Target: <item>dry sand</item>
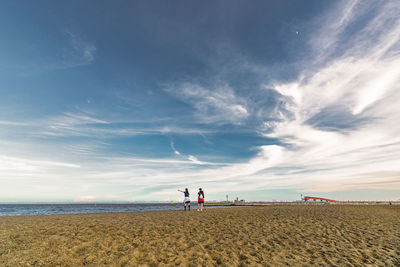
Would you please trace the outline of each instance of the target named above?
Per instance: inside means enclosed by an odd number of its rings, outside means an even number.
[[[330,205],[300,205],[298,206],[276,206],[209,209],[203,212],[170,211],[103,214],[30,216],[10,217],[0,217],[0,266],[25,266],[29,265],[48,266],[97,266],[101,265],[114,266],[162,266],[166,265],[201,266],[223,265],[228,266],[400,266],[400,206],[352,206]]]

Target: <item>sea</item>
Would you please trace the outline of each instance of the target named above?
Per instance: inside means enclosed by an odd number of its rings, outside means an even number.
[[[67,214],[75,214],[98,213],[123,212],[136,212],[149,211],[172,210],[179,210],[183,209],[183,205],[180,203],[176,204],[166,203],[136,203],[132,204],[0,204],[0,216],[10,216],[33,215]],[[192,209],[196,209],[197,205],[192,204]]]

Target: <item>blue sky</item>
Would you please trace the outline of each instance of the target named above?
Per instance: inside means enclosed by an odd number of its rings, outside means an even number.
[[[199,186],[204,189],[209,200],[222,200],[226,195],[252,200],[297,200],[301,194],[323,196],[342,200],[365,199],[400,200],[400,49],[400,4],[396,1],[223,1],[71,1],[63,2],[45,1],[33,2],[14,1],[3,4],[0,10],[0,142],[0,202],[143,201],[179,201],[182,195],[175,189],[188,187],[194,195]]]

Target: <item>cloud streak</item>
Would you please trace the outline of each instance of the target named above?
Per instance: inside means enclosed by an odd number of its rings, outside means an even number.
[[[244,98],[237,96],[232,88],[227,85],[217,86],[214,88],[208,88],[192,83],[184,83],[176,88],[173,87],[167,88],[167,91],[173,94],[183,101],[192,105],[195,110],[195,117],[202,123],[222,123],[239,124],[250,115],[246,107],[246,102]]]
[[[355,9],[359,4],[349,3],[350,7],[341,11],[341,15],[335,19],[339,25],[327,21],[328,26],[321,32],[329,32],[330,27],[335,27],[334,31],[316,39],[322,39],[322,43],[316,42],[315,52],[318,60],[319,54],[331,49],[336,43],[344,43],[344,48],[336,57],[332,57],[322,66],[301,74],[299,79],[290,83],[278,83],[265,86],[275,90],[286,98],[287,117],[284,112],[278,115],[279,122],[270,125],[270,132],[264,136],[278,138],[288,145],[282,146],[284,159],[274,166],[288,166],[309,170],[305,175],[285,176],[301,179],[304,190],[321,191],[370,188],[367,182],[376,180],[378,185],[381,174],[389,171],[392,175],[379,186],[386,189],[399,188],[400,170],[395,166],[400,166],[398,150],[399,144],[400,127],[394,122],[399,121],[400,109],[396,105],[400,100],[399,86],[400,76],[400,59],[399,54],[400,20],[395,15],[399,10],[400,6],[393,1],[386,3],[378,9],[374,18],[364,22],[364,27],[355,32],[344,32],[350,27],[352,22],[365,15],[365,8]],[[334,128],[330,130],[320,128],[325,121],[323,112],[327,110],[335,111],[344,118],[353,118],[351,128]],[[318,116],[312,125],[307,122]],[[351,38],[347,40],[346,35],[351,34]]]

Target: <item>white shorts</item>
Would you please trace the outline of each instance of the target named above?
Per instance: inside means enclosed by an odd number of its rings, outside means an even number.
[[[189,197],[185,197],[184,202],[185,203],[190,203],[190,198]]]

